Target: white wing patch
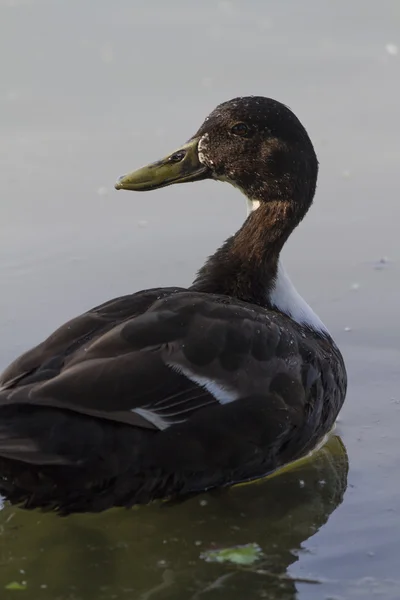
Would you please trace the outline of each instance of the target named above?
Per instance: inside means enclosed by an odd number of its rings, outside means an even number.
[[[280,260],[278,266],[278,270],[275,284],[269,296],[269,300],[274,307],[286,314],[295,321],[300,324],[306,325],[318,332],[322,333],[329,334],[328,330],[319,318],[307,303],[297,291],[292,283]]]
[[[238,392],[223,386],[209,378],[203,377],[193,373],[187,368],[177,364],[172,363],[168,363],[168,365],[181,374],[185,375],[190,380],[207,390],[220,404],[226,404],[238,400],[240,396]]]
[[[168,421],[161,416],[155,412],[149,409],[141,408],[134,408],[131,412],[135,413],[142,417],[150,423],[156,426],[159,430],[163,430],[167,428],[174,423],[170,422],[172,421]]]
[[[164,430],[170,426],[176,424],[183,422],[188,418],[186,414],[214,404],[211,399],[204,399],[203,403],[198,405],[194,410],[193,407],[188,408],[184,406],[185,402],[179,401],[164,407],[162,400],[158,402],[152,407],[148,406],[132,409],[132,412],[137,414],[156,426],[160,430]],[[171,363],[167,363],[171,368],[206,390],[222,405],[238,400],[240,396],[238,392],[230,390],[210,379],[193,374],[190,370],[177,364]]]
[[[185,400],[173,403],[167,402],[166,407],[163,400],[157,402],[153,405],[148,405],[140,408],[132,409],[132,411],[145,419],[157,427],[158,429],[163,430],[172,425],[183,422],[193,413],[200,409],[215,404],[210,398],[203,399],[203,402],[195,407],[191,406],[188,406]]]

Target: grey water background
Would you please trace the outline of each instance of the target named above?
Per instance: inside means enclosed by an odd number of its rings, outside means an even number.
[[[188,284],[205,257],[241,224],[246,211],[238,190],[215,182],[182,185],[142,195],[113,191],[113,183],[119,174],[165,155],[190,137],[214,105],[238,95],[257,94],[271,96],[289,105],[307,127],[320,159],[320,175],[315,204],[284,250],[285,265],[296,285],[328,327],[344,352],[349,374],[349,393],[334,436],[326,448],[294,469],[263,483],[236,488],[222,497],[206,495],[175,507],[150,506],[142,509],[60,519],[50,514],[28,513],[5,505],[0,514],[0,598],[73,600],[131,598],[136,600],[257,598],[315,600],[358,598],[400,599],[400,438],[400,336],[399,145],[400,63],[400,3],[396,0],[213,1],[65,0],[0,0],[0,369],[69,318],[109,298],[151,286]],[[264,553],[260,562],[250,567],[206,562],[201,556],[207,549],[257,542]],[[6,589],[13,581],[24,588],[20,591]]]

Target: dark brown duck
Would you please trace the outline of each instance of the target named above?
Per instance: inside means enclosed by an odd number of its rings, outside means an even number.
[[[210,178],[229,182],[242,190],[251,208],[243,227],[208,259],[189,288],[161,288],[142,291],[107,302],[66,323],[42,343],[16,360],[2,375],[0,393],[0,491],[10,500],[29,508],[50,508],[63,513],[104,510],[114,506],[130,506],[165,497],[179,497],[263,476],[308,453],[330,431],[344,401],[347,381],[343,358],[324,325],[296,291],[278,259],[284,243],[313,203],[319,165],[309,136],[295,115],[281,103],[264,97],[242,97],[217,106],[190,141],[168,157],[119,179],[116,189],[145,191],[176,183]]]

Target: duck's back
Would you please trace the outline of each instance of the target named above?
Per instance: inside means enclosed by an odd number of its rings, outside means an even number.
[[[340,355],[334,352],[330,341],[299,327],[284,315],[226,297],[193,292],[177,288],[163,288],[138,293],[108,302],[67,323],[41,344],[17,360],[3,374],[0,395],[0,465],[3,478],[1,489],[10,499],[28,506],[51,506],[64,512],[105,509],[114,506],[147,502],[155,498],[186,494],[261,476],[308,451],[330,428],[344,398],[345,382],[340,374]]]

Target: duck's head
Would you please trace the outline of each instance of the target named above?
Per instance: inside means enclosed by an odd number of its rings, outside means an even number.
[[[219,105],[206,119],[196,134],[185,144],[163,159],[121,177],[115,185],[116,189],[147,191],[173,184],[200,180],[209,178],[229,182],[240,189],[253,203],[284,200],[295,204],[303,216],[311,204],[317,180],[318,162],[310,139],[304,127],[290,109],[281,103],[269,98],[251,96],[236,98]]]

